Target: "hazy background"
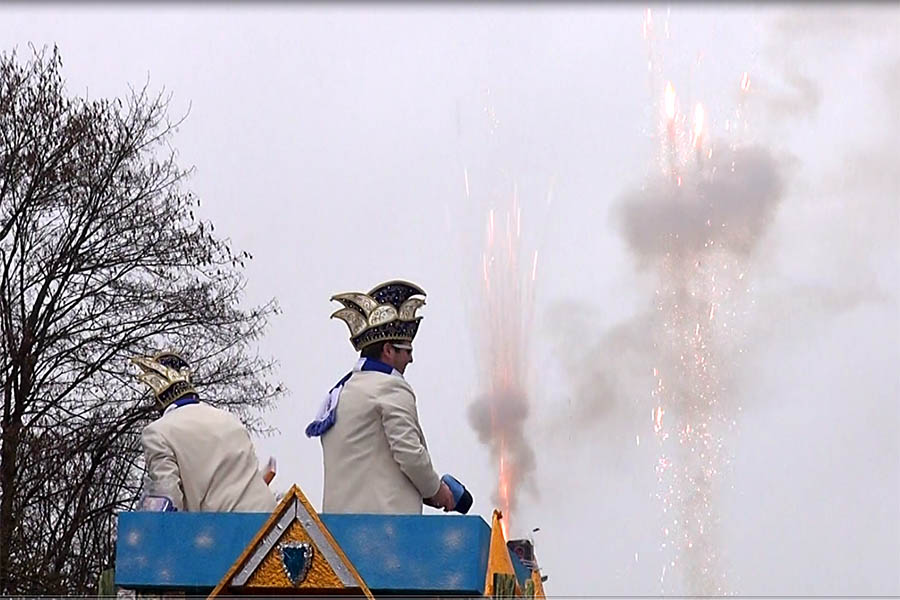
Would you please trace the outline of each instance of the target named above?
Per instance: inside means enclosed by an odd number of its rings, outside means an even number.
[[[474,511],[489,519],[496,469],[467,420],[467,407],[479,393],[477,316],[485,212],[515,185],[523,208],[523,242],[540,250],[530,344],[532,409],[526,430],[537,456],[534,495],[523,495],[512,519],[513,535],[539,527],[535,545],[552,595],[657,595],[663,558],[654,466],[649,333],[630,326],[651,304],[655,281],[629,251],[613,209],[657,167],[656,111],[661,89],[652,89],[641,30],[644,5],[297,5],[14,5],[0,8],[0,47],[29,56],[28,43],[59,45],[70,92],[98,97],[124,95],[129,84],[173,91],[173,116],[191,111],[174,141],[183,165],[197,166],[191,184],[218,233],[255,256],[248,269],[248,304],[277,297],[282,308],[259,352],[276,357],[290,394],[267,418],[280,432],[257,442],[259,455],[279,458],[278,489],[297,482],[318,508],[321,501],[321,450],[301,433],[324,394],[355,360],[343,323],[328,320],[331,295],[399,277],[417,282],[429,293],[409,380],[417,391],[420,415],[438,471],[455,473],[476,495]],[[729,5],[672,5],[668,39],[659,49],[668,79],[707,105],[713,133],[722,135],[744,71],[752,78],[744,140],[763,146],[779,161],[784,191],[747,262],[750,300],[730,404],[738,427],[724,442],[731,459],[718,507],[729,592],[745,595],[900,594],[900,311],[897,306],[900,266],[900,11],[895,6]],[[656,23],[664,21],[667,6],[653,6]]]

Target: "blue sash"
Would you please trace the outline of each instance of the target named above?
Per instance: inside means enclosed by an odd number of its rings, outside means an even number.
[[[354,373],[362,371],[374,371],[403,377],[400,373],[387,364],[375,359],[361,358],[350,372],[348,373],[329,390],[314,420],[306,427],[305,432],[308,437],[321,436],[333,426],[336,420],[336,413],[340,394],[344,385]]]
[[[180,407],[190,404],[199,404],[200,401],[196,394],[193,393],[182,397],[170,403],[163,411],[162,416],[166,415]]]
[[[173,402],[172,405],[179,407],[184,406],[190,404],[199,404],[199,398],[195,395],[187,395]]]

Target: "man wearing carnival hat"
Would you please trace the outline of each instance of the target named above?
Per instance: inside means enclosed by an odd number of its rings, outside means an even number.
[[[152,388],[161,416],[143,429],[142,437],[147,473],[146,494],[163,502],[162,507],[155,504],[150,509],[169,510],[231,512],[271,512],[275,507],[275,500],[266,483],[275,475],[270,471],[264,476],[260,471],[256,452],[246,429],[234,415],[202,402],[190,381],[191,366],[176,353],[164,352],[151,357],[138,357],[131,360],[142,369],[138,379]]]
[[[434,470],[417,414],[415,394],[403,375],[408,364],[413,363],[412,346],[421,318],[416,312],[424,303],[425,292],[414,284],[403,281],[390,281],[377,286],[367,293],[343,293],[331,297],[344,306],[331,316],[343,320],[349,326],[351,343],[361,356],[351,372],[339,381],[326,397],[315,419],[305,430],[308,437],[320,436],[324,460],[323,513],[421,514],[423,502],[447,511],[455,508],[454,496],[449,487]]]

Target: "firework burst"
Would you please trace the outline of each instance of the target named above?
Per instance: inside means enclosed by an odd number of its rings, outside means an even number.
[[[497,469],[497,483],[493,501],[504,512],[503,527],[506,534],[516,506],[520,489],[531,486],[530,477],[534,467],[534,455],[524,426],[529,413],[528,350],[534,298],[534,285],[537,275],[537,251],[527,252],[522,241],[522,212],[515,184],[510,191],[499,196],[485,218],[484,245],[481,257],[481,287],[479,337],[480,360],[482,367],[482,393],[470,407],[470,420],[481,441],[489,446]],[[464,172],[465,177],[468,191],[468,173]]]
[[[661,506],[660,542],[663,558],[660,574],[661,592],[683,589],[689,595],[714,595],[730,593],[719,537],[719,517],[716,499],[731,461],[726,441],[737,422],[738,404],[728,386],[743,341],[742,320],[752,302],[744,275],[749,266],[748,258],[781,194],[777,165],[765,150],[742,146],[734,136],[727,149],[714,153],[709,112],[701,102],[679,102],[676,84],[662,78],[661,63],[655,42],[652,12],[645,12],[642,31],[649,47],[651,83],[658,97],[656,108],[659,155],[657,160],[662,176],[653,176],[641,192],[626,199],[624,214],[627,238],[645,266],[654,269],[658,277],[652,322],[653,364],[647,365],[655,384],[650,394],[649,423],[660,450],[654,466],[658,484],[657,496]],[[742,119],[742,95],[750,92],[750,76],[745,72],[735,82],[740,101],[733,118]],[[681,112],[682,104],[692,115]]]

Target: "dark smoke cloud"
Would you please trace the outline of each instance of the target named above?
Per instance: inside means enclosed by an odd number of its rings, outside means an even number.
[[[479,441],[488,446],[494,459],[499,459],[501,452],[501,443],[504,444],[503,453],[507,461],[504,466],[509,486],[510,511],[515,512],[519,496],[518,492],[520,487],[536,495],[532,477],[535,467],[535,458],[525,426],[526,420],[529,414],[529,403],[527,395],[522,391],[507,390],[480,396],[470,406],[468,412],[469,422],[478,435]],[[491,499],[495,506],[502,506],[499,490],[495,490]]]
[[[694,186],[687,177],[684,186],[675,186],[669,178],[657,178],[640,191],[625,194],[616,208],[616,214],[621,224],[622,233],[638,260],[643,264],[657,260],[666,253],[691,254],[702,253],[710,241],[736,254],[747,255],[753,250],[772,219],[783,192],[782,177],[778,162],[768,149],[760,147],[748,147],[731,152],[723,153],[714,165],[715,175],[701,178]]]
[[[809,58],[813,47],[824,53],[849,54],[854,43],[882,40],[889,36],[896,38],[900,21],[895,14],[887,18],[882,14],[875,14],[871,6],[858,6],[838,5],[820,6],[808,5],[799,10],[787,9],[775,20],[764,51],[768,63],[776,68],[777,78],[767,77],[758,79],[757,84],[764,93],[762,98],[769,119],[780,124],[789,120],[814,116],[823,102],[824,91],[822,81],[811,73],[812,62]]]
[[[766,96],[768,112],[773,119],[784,120],[815,114],[821,104],[822,92],[820,85],[794,65],[789,64],[784,67],[783,82],[787,89],[777,90],[771,87],[767,88],[770,93]]]
[[[550,440],[567,438],[572,434],[590,436],[592,446],[602,445],[605,468],[626,470],[633,467],[628,462],[634,442],[635,432],[645,430],[651,416],[646,404],[652,378],[652,339],[648,332],[652,330],[653,311],[646,311],[613,325],[600,336],[597,321],[589,317],[596,308],[580,302],[559,302],[552,307],[547,317],[548,333],[554,341],[556,355],[566,357],[569,390],[572,398],[566,409],[551,416],[547,426]]]
[[[612,215],[638,266],[643,269],[661,270],[663,261],[675,259],[689,266],[723,252],[747,262],[766,234],[784,197],[787,160],[780,161],[767,147],[754,146],[720,153],[720,157],[706,165],[699,181],[686,176],[684,184],[678,188],[669,178],[661,176],[646,182],[643,188],[625,192],[613,207]],[[654,339],[662,325],[651,293],[645,308],[632,317],[591,336],[592,323],[578,321],[576,316],[589,314],[593,307],[564,302],[553,307],[548,316],[549,330],[558,344],[575,363],[570,372],[575,375],[571,381],[573,400],[571,411],[553,425],[556,430],[595,432],[600,427],[614,457],[633,439],[635,429],[645,430],[649,412],[648,395],[653,383],[652,368],[661,366]],[[708,310],[708,306],[701,297],[695,307],[698,314]]]
[[[679,188],[668,178],[661,176],[646,182],[643,188],[625,192],[613,207],[612,215],[639,268],[652,270],[660,277],[673,277],[672,284],[678,287],[677,278],[682,277],[684,286],[688,285],[690,274],[662,273],[664,262],[680,264],[686,269],[722,253],[733,256],[746,263],[765,236],[784,198],[787,160],[779,160],[767,147],[755,146],[725,152],[703,167],[705,174],[696,179],[687,176]],[[633,443],[635,431],[646,431],[649,420],[649,394],[653,384],[652,368],[666,366],[655,344],[663,323],[654,306],[655,298],[650,290],[646,308],[630,318],[593,335],[596,324],[577,320],[577,316],[589,314],[594,307],[564,302],[553,307],[548,316],[549,329],[558,345],[574,363],[570,382],[573,399],[571,411],[553,424],[553,429],[589,433],[603,432],[600,437],[613,457],[620,456],[629,443]],[[683,304],[703,317],[709,309],[705,298],[693,298],[682,288]],[[731,385],[730,373],[720,372],[724,385]],[[722,401],[737,403],[737,398],[729,396]]]
[[[900,236],[900,170],[896,166],[900,148],[900,40],[900,10],[881,11],[872,6],[809,7],[799,10],[785,10],[775,22],[766,52],[785,81],[800,69],[824,84],[831,84],[830,93],[821,98],[826,104],[844,103],[844,95],[864,99],[864,109],[845,122],[821,122],[814,128],[841,136],[822,134],[823,146],[819,156],[803,157],[804,175],[792,181],[791,210],[760,262],[772,281],[770,296],[760,295],[759,314],[751,340],[764,340],[779,329],[779,323],[791,322],[798,331],[866,304],[885,306],[897,303],[898,240]],[[777,265],[786,248],[792,247],[794,239],[818,240],[803,249],[817,265],[815,281],[799,283],[787,281]],[[783,130],[782,96],[767,88],[753,98],[762,112],[761,124],[770,126],[773,134]],[[853,83],[847,81],[847,72],[833,69],[830,63],[850,55],[855,57],[849,66]]]

